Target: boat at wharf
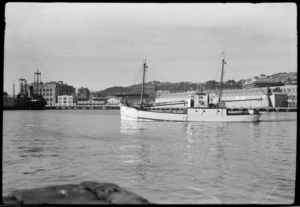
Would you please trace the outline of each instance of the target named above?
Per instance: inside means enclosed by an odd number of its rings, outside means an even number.
[[[45,109],[47,103],[46,99],[42,96],[40,91],[39,88],[40,80],[39,78],[41,74],[38,70],[35,74],[36,76],[37,74],[37,82],[35,83],[37,87],[36,91],[34,91],[33,86],[30,86],[29,88],[30,92],[30,96],[28,96],[27,83],[26,79],[23,78],[19,79],[20,83],[20,91],[16,99],[16,109],[25,110],[41,110]]]
[[[217,104],[213,104],[209,103],[209,93],[196,93],[193,95],[189,95],[187,102],[181,101],[187,103],[187,108],[181,111],[175,111],[165,112],[154,110],[153,107],[164,104],[168,105],[172,105],[172,102],[164,103],[160,103],[146,104],[143,98],[144,90],[145,74],[147,66],[145,59],[143,66],[143,78],[141,90],[141,101],[139,105],[130,105],[126,102],[122,102],[120,105],[120,116],[122,120],[154,121],[173,121],[188,122],[192,121],[197,122],[207,121],[220,122],[255,122],[260,120],[261,114],[255,109],[248,109],[245,111],[232,111],[225,107],[225,103],[221,100],[222,94],[222,85],[224,70],[225,60],[225,56],[223,52],[222,61],[221,83],[220,88],[219,99]],[[173,104],[178,104],[178,100],[177,102]]]

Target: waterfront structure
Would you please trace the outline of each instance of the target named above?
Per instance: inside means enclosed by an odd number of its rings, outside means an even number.
[[[78,89],[77,96],[78,101],[86,101],[90,99],[91,97],[90,98],[91,93],[89,89],[87,88],[82,87]]]
[[[252,88],[250,89],[223,90],[222,95],[222,101],[224,101],[225,106],[229,108],[247,108],[268,107],[287,107],[288,96],[286,94],[278,92],[272,92],[268,100],[267,93],[267,88]],[[189,96],[193,96],[199,92],[193,91],[187,91],[189,92],[171,93],[167,93],[160,96],[156,98],[155,103],[171,102],[178,101],[184,101],[183,103],[179,103],[175,105],[169,106],[167,107],[172,108],[183,108],[187,107],[186,103],[188,102]],[[208,97],[210,103],[214,104],[218,103],[219,95],[218,91],[210,91]],[[158,106],[162,108],[165,106]]]
[[[56,106],[57,107],[72,107],[77,105],[73,102],[73,96],[69,95],[61,95],[63,96],[58,96],[58,100]]]
[[[298,93],[297,85],[286,85],[284,86],[274,87],[270,87],[270,89],[275,90],[273,91],[280,92],[286,94],[287,94],[288,100],[287,98],[288,106],[293,107],[297,107],[297,91]]]
[[[122,99],[114,96],[105,97],[107,98],[107,104],[115,105],[119,105],[121,100]]]
[[[30,85],[33,86],[33,91],[38,91],[44,96],[47,101],[47,103],[46,107],[52,107],[56,106],[56,103],[58,103],[58,96],[66,95],[71,96],[74,98],[76,94],[76,88],[65,83],[62,82],[64,81],[60,81],[54,82],[56,81],[50,81],[52,82],[41,83],[38,87],[38,85],[34,83]]]
[[[279,92],[267,92],[268,88],[249,88],[251,89],[233,90],[224,90],[222,95],[222,99],[225,103],[225,106],[229,108],[249,108],[270,107],[286,107],[287,105],[287,95]],[[218,95],[217,95],[213,98],[213,102],[217,100]],[[267,95],[269,93],[268,97]]]
[[[96,108],[104,105],[107,103],[107,99],[102,97],[95,97],[95,98],[87,100],[78,100],[76,106],[79,108],[85,108],[89,107],[88,108],[92,107]]]

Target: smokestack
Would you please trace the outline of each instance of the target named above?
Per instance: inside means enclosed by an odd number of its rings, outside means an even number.
[[[30,96],[32,99],[33,97],[33,86],[29,86]]]
[[[15,98],[15,84],[13,82],[13,98]]]

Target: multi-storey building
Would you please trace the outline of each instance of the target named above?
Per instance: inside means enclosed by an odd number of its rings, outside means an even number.
[[[74,104],[73,100],[73,96],[69,95],[61,95],[63,96],[58,96],[58,101],[56,105],[58,107],[71,107],[77,105],[75,104]]]
[[[47,103],[46,107],[56,106],[56,104],[58,101],[58,96],[67,95],[74,97],[76,94],[76,88],[75,88],[72,86],[66,84],[61,81],[56,82],[54,81],[50,81],[52,82],[41,83],[39,84],[35,83],[29,84],[34,87],[33,88],[34,92],[40,93],[47,101]]]
[[[90,98],[90,94],[91,94],[89,89],[88,88],[84,88],[82,87],[78,89],[78,91],[77,95],[78,101],[80,101],[89,100]]]

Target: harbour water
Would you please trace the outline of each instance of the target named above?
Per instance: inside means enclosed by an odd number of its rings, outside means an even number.
[[[120,122],[119,110],[44,110],[42,111],[3,111],[3,195],[15,189],[24,189],[61,184],[77,184],[82,181],[113,182],[155,203],[167,204],[291,204],[294,200],[296,157],[297,114],[292,112],[264,112],[259,123],[226,123],[192,122],[188,123],[174,122]]]

